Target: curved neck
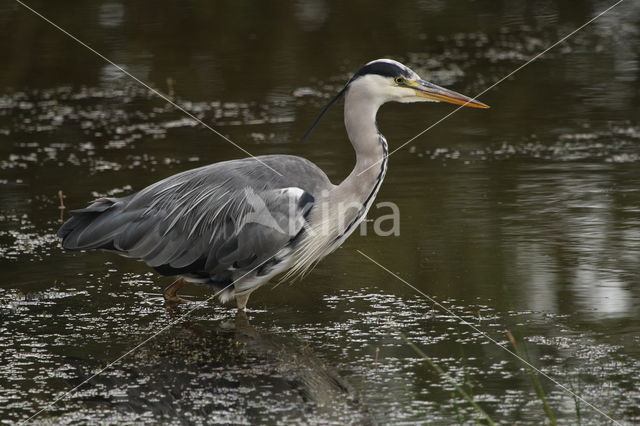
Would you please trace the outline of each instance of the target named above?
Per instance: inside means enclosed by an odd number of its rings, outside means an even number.
[[[344,118],[346,130],[356,154],[356,165],[351,173],[339,186],[349,186],[358,185],[363,193],[368,193],[370,188],[380,177],[381,171],[386,168],[387,152],[386,142],[379,133],[376,122],[376,114],[382,103],[370,94],[369,90],[357,90],[353,88],[346,93],[344,112]]]
[[[351,88],[346,94],[344,116],[346,129],[356,154],[356,164],[349,176],[323,196],[319,198],[311,211],[309,220],[313,225],[316,238],[309,238],[300,246],[299,263],[293,270],[302,270],[312,267],[313,263],[332,251],[353,232],[365,217],[375,198],[385,174],[387,165],[387,143],[379,133],[376,124],[376,114],[382,102],[374,100],[369,90],[355,90]],[[308,235],[315,235],[311,231]]]

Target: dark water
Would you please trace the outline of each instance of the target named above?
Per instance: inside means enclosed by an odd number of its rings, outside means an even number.
[[[301,282],[264,288],[252,296],[248,318],[236,317],[234,309],[213,302],[167,308],[159,292],[168,282],[137,262],[102,253],[62,253],[54,234],[59,225],[58,190],[64,191],[66,205],[77,208],[96,196],[126,194],[181,170],[245,155],[17,4],[7,0],[0,4],[0,251],[3,279],[0,288],[0,420],[10,423],[25,420],[172,321],[176,323],[33,420],[37,423],[361,423],[470,424],[481,415],[434,367],[406,343],[414,342],[498,423],[535,425],[547,420],[543,400],[562,424],[606,424],[608,420],[567,391],[574,392],[620,423],[640,423],[640,3],[628,0],[482,97],[491,110],[461,110],[393,155],[378,201],[396,202],[401,211],[400,236],[356,235]],[[602,1],[432,1],[161,2],[108,1],[34,2],[30,5],[144,81],[174,95],[180,104],[254,154],[287,153],[310,157],[338,182],[353,166],[353,155],[343,130],[340,107],[330,113],[308,143],[297,142],[324,103],[362,63],[380,57],[397,58],[434,82],[473,96],[613,3]],[[385,105],[378,123],[394,149],[448,113],[452,105]],[[567,389],[530,370],[487,338],[512,348],[506,333],[511,332],[521,355]],[[454,317],[355,251],[362,251],[454,312]],[[204,302],[212,293],[196,286],[185,294]],[[372,219],[389,211],[372,208]]]

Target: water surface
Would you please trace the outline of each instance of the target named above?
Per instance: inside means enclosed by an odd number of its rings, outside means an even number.
[[[302,281],[263,288],[252,296],[247,319],[207,298],[212,292],[195,286],[184,292],[198,304],[170,308],[163,303],[160,290],[171,281],[151,273],[143,264],[104,253],[63,253],[54,234],[60,220],[58,191],[63,191],[65,205],[75,208],[98,196],[125,195],[176,172],[245,155],[18,5],[7,1],[0,6],[0,170],[0,264],[4,273],[0,291],[0,419],[8,423],[23,421],[170,323],[177,322],[34,420],[38,422],[309,423],[472,423],[480,414],[405,339],[417,345],[498,423],[539,425],[545,418],[543,398],[562,424],[603,424],[608,420],[571,394],[567,388],[621,423],[640,423],[640,172],[640,7],[629,0],[481,97],[491,110],[461,110],[394,154],[378,200],[395,202],[401,211],[400,236],[376,236],[369,223],[367,235],[355,235]],[[340,107],[330,113],[308,142],[298,141],[321,107],[362,63],[382,56],[400,60],[434,82],[474,96],[611,4],[603,1],[483,1],[347,2],[312,0],[292,2],[126,2],[111,0],[58,5],[34,0],[30,5],[144,81],[172,95],[182,106],[254,154],[298,154],[315,161],[336,183],[350,171],[354,157],[344,132]],[[377,119],[393,150],[453,110],[453,105],[384,105]],[[531,371],[487,337],[512,349],[507,332],[515,336],[520,354],[566,389]],[[436,305],[355,251],[368,255],[442,305]],[[371,219],[389,211],[373,206]]]

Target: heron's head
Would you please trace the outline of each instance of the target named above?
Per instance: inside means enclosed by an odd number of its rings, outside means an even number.
[[[347,92],[350,96],[358,97],[360,102],[372,103],[378,106],[391,101],[404,103],[419,102],[444,102],[476,108],[490,108],[486,104],[451,90],[436,85],[420,78],[418,74],[406,66],[396,61],[388,59],[379,59],[367,63],[355,73],[345,86],[325,107],[305,134],[303,140],[308,136],[331,106]]]
[[[388,59],[379,59],[370,62],[365,65],[351,78],[346,87],[347,92],[356,91],[368,97],[374,102],[381,104],[392,101],[405,103],[430,101],[431,102],[444,102],[478,108],[489,108],[489,106],[469,97],[421,79],[419,75],[406,66],[396,61]]]

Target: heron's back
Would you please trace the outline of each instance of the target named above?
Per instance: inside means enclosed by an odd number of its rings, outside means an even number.
[[[228,281],[233,278],[234,272],[247,270],[271,259],[302,231],[304,218],[312,207],[314,198],[333,186],[324,172],[311,162],[301,157],[285,155],[271,155],[216,163],[174,175],[123,198],[102,198],[83,209],[72,211],[73,216],[63,224],[57,234],[63,239],[63,248],[71,250],[98,249],[112,250],[129,257],[139,258],[165,275],[196,274],[212,280]]]

